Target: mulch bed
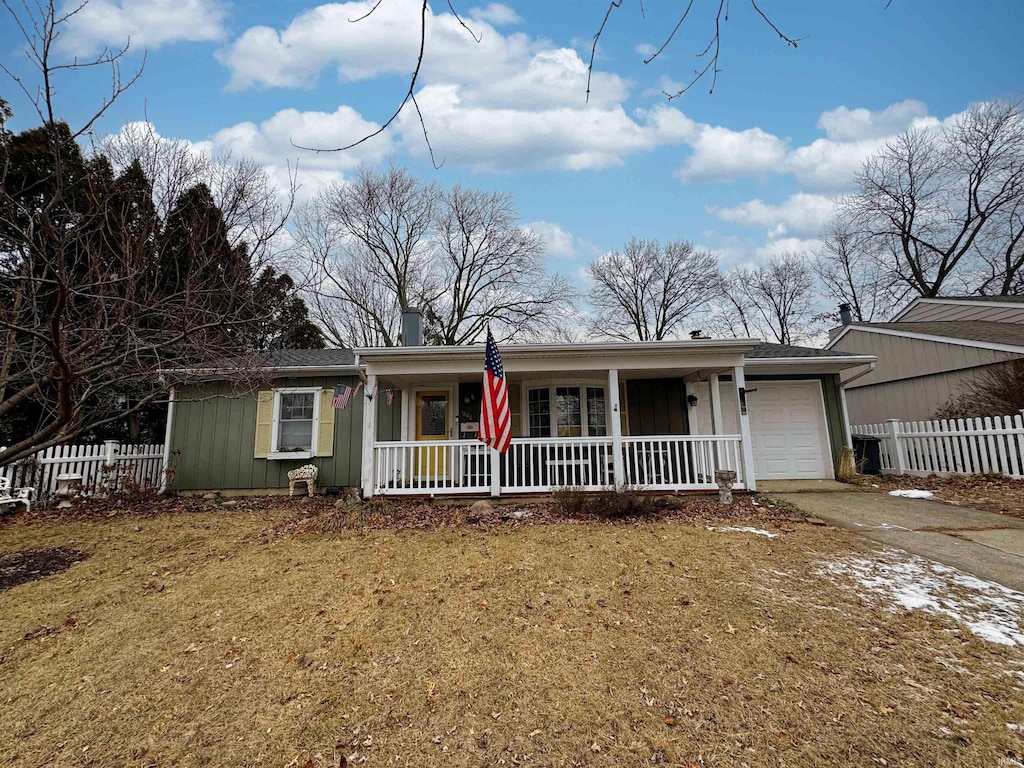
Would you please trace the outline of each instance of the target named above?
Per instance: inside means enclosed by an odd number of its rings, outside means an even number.
[[[541,525],[571,522],[607,524],[634,524],[656,521],[690,522],[755,521],[779,524],[803,521],[806,516],[794,507],[776,500],[755,495],[735,494],[733,505],[722,505],[713,496],[644,496],[641,511],[622,514],[608,514],[597,499],[589,509],[568,511],[556,502],[545,499],[535,501],[487,503],[482,511],[474,510],[472,501],[459,502],[401,498],[378,498],[363,504],[337,508],[333,504],[326,508],[314,503],[301,507],[296,514],[274,528],[275,535],[296,535],[352,529],[383,530],[431,529],[466,526],[488,527]]]
[[[522,500],[495,500],[485,512],[470,511],[477,499],[375,498],[367,502],[347,505],[337,496],[290,497],[278,495],[243,497],[157,496],[151,493],[130,497],[80,499],[72,509],[40,508],[5,516],[5,524],[24,524],[142,518],[173,514],[196,514],[214,511],[233,512],[261,512],[281,510],[291,513],[268,533],[276,536],[358,529],[374,530],[429,529],[464,526],[516,526],[574,522],[626,524],[655,521],[706,522],[739,520],[784,523],[802,521],[806,516],[794,507],[763,495],[736,493],[732,505],[721,505],[715,495],[668,495],[634,494],[628,510],[609,508],[606,503],[614,494],[588,496],[582,504],[578,497],[563,505],[546,497]]]
[[[87,555],[77,550],[61,547],[44,549],[27,550],[0,555],[0,592],[65,570],[85,559]]]

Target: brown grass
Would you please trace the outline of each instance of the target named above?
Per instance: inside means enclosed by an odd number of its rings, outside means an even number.
[[[993,765],[1024,750],[1006,723],[1024,721],[1021,691],[1005,671],[1023,660],[1017,651],[984,643],[943,620],[876,610],[813,574],[817,560],[867,546],[846,533],[794,524],[777,539],[716,532],[680,522],[611,525],[573,524],[277,535],[284,513],[221,511],[202,514],[12,526],[0,530],[0,552],[63,546],[90,554],[72,569],[0,593],[0,764],[79,766],[337,766],[341,755],[371,766],[650,766]]]

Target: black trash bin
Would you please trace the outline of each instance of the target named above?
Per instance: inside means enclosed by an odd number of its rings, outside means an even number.
[[[876,435],[864,434],[851,434],[853,446],[858,471],[864,474],[881,475],[881,466],[880,447],[882,438]]]

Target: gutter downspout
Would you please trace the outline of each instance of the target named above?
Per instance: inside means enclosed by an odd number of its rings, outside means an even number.
[[[168,473],[170,469],[172,435],[175,409],[175,389],[172,385],[169,394],[168,407],[163,454],[163,461],[159,492],[160,494],[164,494],[168,489]]]
[[[852,450],[852,435],[850,422],[848,412],[846,393],[846,388],[848,384],[874,371],[878,361],[873,361],[867,364],[867,368],[853,376],[845,381],[841,379],[839,391],[844,430],[844,436],[846,447]]]

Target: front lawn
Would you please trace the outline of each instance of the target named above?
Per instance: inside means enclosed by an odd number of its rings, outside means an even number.
[[[713,524],[564,522],[310,533],[293,524],[299,502],[283,502],[289,510],[250,511],[221,509],[152,517],[7,525],[0,529],[0,554],[56,549],[76,555],[69,568],[0,590],[0,762],[5,766],[386,766],[619,766],[1018,765],[1024,754],[1024,654],[1020,647],[985,641],[949,614],[899,610],[866,594],[863,570],[883,555],[848,533],[787,521]]]

